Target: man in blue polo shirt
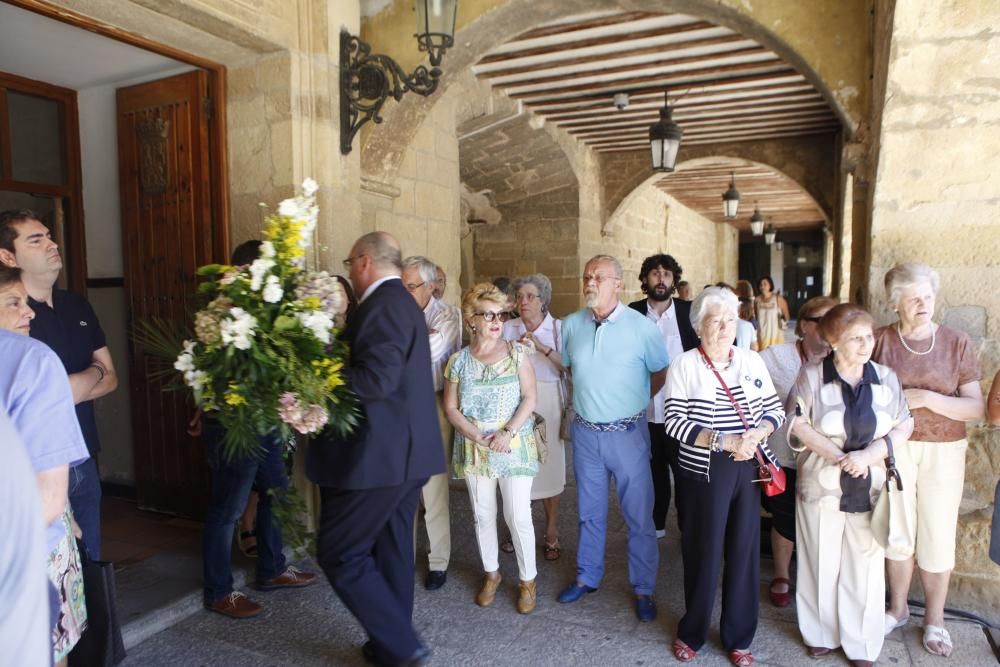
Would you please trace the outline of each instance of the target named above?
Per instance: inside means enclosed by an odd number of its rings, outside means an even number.
[[[604,558],[610,475],[614,476],[620,504],[628,529],[629,578],[636,596],[635,608],[639,621],[653,621],[656,616],[656,607],[652,597],[658,563],[658,553],[652,514],[654,497],[650,465],[650,442],[645,420],[646,405],[664,384],[668,359],[660,334],[650,320],[621,303],[622,267],[614,257],[599,254],[587,262],[582,281],[587,307],[565,318],[562,328],[562,363],[573,371],[575,420],[572,425],[573,454],[578,493],[579,533],[576,580],[559,594],[559,602],[569,603],[598,588],[604,572]]]
[[[63,266],[58,247],[47,228],[31,210],[13,210],[0,213],[0,262],[22,269],[22,280],[30,297],[29,302],[36,315],[29,328],[31,337],[46,343],[60,359],[68,376],[80,428],[91,457],[70,470],[69,497],[74,516],[83,533],[83,541],[91,559],[100,559],[100,512],[101,490],[96,456],[100,449],[93,404],[93,400],[109,393],[117,387],[117,377],[102,329],[90,304],[80,295],[53,287]]]

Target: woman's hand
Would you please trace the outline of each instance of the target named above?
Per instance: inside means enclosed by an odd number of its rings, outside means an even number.
[[[868,474],[868,470],[871,463],[869,455],[866,450],[856,450],[848,453],[841,457],[838,462],[842,470],[854,478],[867,478]]]
[[[756,441],[749,440],[740,435],[732,434],[724,434],[722,437],[722,449],[730,452],[734,460],[739,461],[746,461],[754,458],[756,447]]]
[[[930,396],[928,396],[934,392],[922,389],[905,389],[904,394],[908,405],[910,409],[925,408],[928,404]]]
[[[500,453],[511,453],[510,443],[512,439],[512,435],[508,431],[500,430],[486,437],[485,445],[492,451]]]

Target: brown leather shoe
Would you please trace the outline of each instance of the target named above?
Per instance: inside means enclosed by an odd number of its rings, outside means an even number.
[[[823,657],[832,653],[835,649],[824,647],[812,647],[808,647],[808,655],[813,658]]]
[[[484,578],[482,587],[476,598],[476,604],[482,607],[488,607],[494,602],[497,590],[502,580],[502,578],[498,571],[493,573],[487,573]]]
[[[232,618],[241,619],[250,618],[258,615],[262,611],[262,607],[251,600],[244,594],[238,591],[233,592],[211,603],[206,604],[206,609],[213,611]]]
[[[296,588],[308,586],[316,582],[318,575],[299,570],[293,566],[288,566],[284,573],[272,578],[256,584],[257,589],[263,591],[268,591],[283,588]]]
[[[521,581],[519,587],[519,598],[517,604],[517,609],[520,614],[530,614],[536,607],[536,584],[534,579],[530,581]]]

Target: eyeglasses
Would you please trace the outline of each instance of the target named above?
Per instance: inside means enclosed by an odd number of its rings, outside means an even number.
[[[530,303],[540,298],[540,296],[535,294],[529,293],[520,293],[516,296],[517,300],[522,300]]]
[[[510,318],[510,314],[505,311],[500,312],[487,311],[483,312],[475,312],[474,316],[482,317],[487,322],[492,322],[497,319],[501,322],[505,322]]]
[[[410,292],[414,292],[428,283],[425,281],[418,284],[408,283],[405,284],[406,289]]]
[[[345,259],[342,262],[345,269],[349,270],[354,262],[363,257],[370,256],[365,253],[363,253],[356,256]]]

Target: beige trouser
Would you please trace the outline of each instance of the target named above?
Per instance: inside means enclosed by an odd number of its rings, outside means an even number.
[[[535,540],[530,501],[533,477],[492,478],[476,475],[467,474],[465,479],[474,512],[476,537],[485,573],[499,570],[498,549],[496,493],[498,486],[502,497],[504,518],[509,528],[517,559],[520,579],[524,581],[534,580],[536,576]]]
[[[440,428],[445,452],[446,469],[444,473],[432,476],[424,486],[421,495],[424,508],[424,518],[428,535],[429,549],[428,561],[430,571],[446,571],[450,561],[451,546],[449,500],[449,483],[451,463],[453,428],[444,413],[441,393],[436,393],[436,402]]]
[[[914,526],[916,533],[911,541],[915,546],[916,565],[924,571],[931,573],[946,573],[954,568],[958,514],[964,489],[965,466],[967,439],[950,442],[929,442],[912,440],[895,448],[896,465],[904,484],[903,499],[915,520]],[[889,557],[894,560],[907,560],[913,553],[898,554],[890,553]]]
[[[842,648],[848,659],[875,661],[882,648],[884,637],[884,549],[874,540],[871,528],[871,513],[855,514],[844,513],[835,508],[821,506],[822,502],[807,502],[800,500],[796,503],[797,545],[798,552],[796,601],[799,627],[805,644],[812,647]]]

